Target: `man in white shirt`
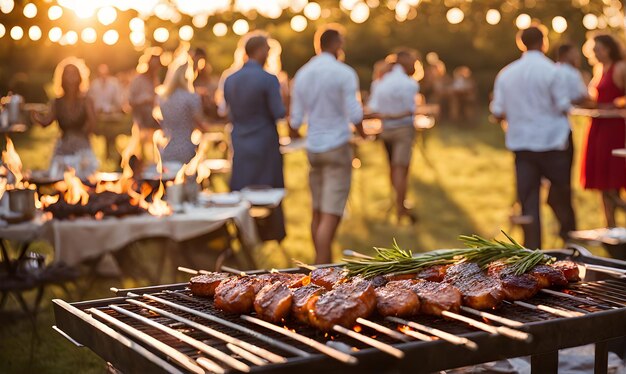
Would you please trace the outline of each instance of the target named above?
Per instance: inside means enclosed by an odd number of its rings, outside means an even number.
[[[390,179],[396,195],[396,212],[399,222],[405,216],[416,222],[416,216],[405,206],[409,167],[411,159],[413,142],[415,137],[414,119],[416,97],[419,91],[419,84],[412,77],[415,71],[416,54],[408,50],[402,50],[389,57],[389,62],[393,65],[390,71],[381,78],[372,92],[368,105],[369,109],[383,119],[383,131],[380,137],[383,141],[387,152],[390,165]]]
[[[541,248],[540,203],[540,193],[541,179],[545,178],[549,180],[554,191],[553,209],[561,225],[560,234],[565,241],[569,231],[575,230],[575,218],[571,202],[570,162],[568,152],[570,130],[567,113],[571,105],[570,97],[567,91],[567,86],[556,65],[544,55],[543,51],[546,44],[544,35],[538,27],[532,26],[518,34],[518,45],[525,52],[521,58],[510,64],[501,71],[496,79],[494,87],[494,97],[490,109],[496,118],[507,121],[506,145],[515,155],[518,199],[522,206],[522,214],[531,217],[533,221],[523,226],[526,248]]]
[[[362,125],[363,112],[359,97],[359,83],[356,71],[337,59],[343,55],[344,37],[339,27],[330,25],[317,31],[315,38],[316,55],[298,71],[294,78],[291,106],[290,124],[293,129],[299,129],[306,120],[308,126],[306,144],[310,167],[309,181],[311,190],[313,215],[311,227],[313,240],[316,251],[316,263],[331,263],[331,246],[337,228],[341,220],[350,190],[353,152],[349,143],[352,136],[351,123],[355,125],[360,134],[364,136]]]
[[[97,69],[98,75],[91,83],[89,91],[89,96],[93,99],[95,111],[99,114],[104,114],[121,113],[121,94],[117,78],[109,74],[109,67],[105,64],[100,64]]]

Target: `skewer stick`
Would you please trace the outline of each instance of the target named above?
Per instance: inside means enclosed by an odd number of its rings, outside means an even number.
[[[597,303],[597,302],[590,298],[585,298],[572,295],[567,293],[556,291],[549,289],[541,289],[540,292],[554,296],[560,297],[564,297],[582,303],[593,306],[602,305]]]
[[[532,341],[532,335],[521,331],[515,330],[505,326],[498,326],[498,327],[490,325],[459,314],[443,310],[440,315],[463,322],[473,327],[483,331],[488,332],[492,334],[497,334],[508,337],[513,339],[520,340],[528,342]]]
[[[242,276],[246,275],[246,272],[230,267],[226,266],[222,266],[220,269],[225,272],[237,275],[241,275]],[[204,270],[198,270],[201,272]]]
[[[205,372],[197,363],[188,356],[167,345],[145,333],[138,330],[101,311],[94,308],[86,309],[87,312],[97,316],[121,330],[132,337],[145,343],[159,351],[193,373],[204,374]]]
[[[455,345],[460,345],[464,346],[469,349],[474,351],[478,349],[478,345],[474,342],[466,338],[457,336],[444,331],[414,322],[395,317],[386,317],[387,320],[403,325],[410,327],[417,330],[425,332]]]
[[[195,360],[198,364],[212,373],[225,373],[224,369],[214,362],[204,357],[200,357]]]
[[[179,271],[193,275],[197,275],[199,272],[196,270],[180,266],[176,269]]]
[[[360,317],[355,321],[360,324],[370,328],[378,332],[386,335],[398,340],[406,342],[411,340],[407,338],[406,334],[404,334],[377,323],[371,321]]]
[[[246,360],[256,365],[261,366],[265,365],[269,362],[265,360],[236,345],[228,343],[227,346],[232,352],[240,356]]]
[[[147,294],[144,294],[143,297],[185,312],[192,314],[196,316],[230,328],[248,335],[292,354],[303,357],[309,357],[310,354],[301,350],[255,331],[231,322],[210,314],[201,312],[185,306],[166,300],[162,298]],[[171,292],[166,292],[179,296],[186,296]]]
[[[465,306],[460,306],[461,310],[474,315],[484,318],[488,319],[506,326],[513,327],[519,327],[523,326],[523,323],[513,320],[499,316],[486,312],[481,311]]]
[[[232,345],[237,346],[262,358],[263,359],[273,363],[283,363],[287,361],[286,358],[249,343],[233,337],[188,319],[136,300],[129,299],[128,302],[146,309],[158,314],[189,326],[208,335]],[[245,357],[249,362],[254,362]]]
[[[343,255],[349,257],[353,257],[365,259],[373,259],[375,258],[370,256],[351,250],[344,250],[343,253]]]
[[[307,264],[299,260],[295,259],[292,258],[293,263],[298,267],[301,268],[306,269],[310,271],[316,270],[317,268],[317,267],[310,265]]]
[[[172,336],[189,345],[235,369],[244,372],[250,372],[250,367],[246,364],[206,344],[176,330],[156,322],[155,321],[137,314],[115,305],[109,305],[110,308],[121,314],[125,315]]]
[[[401,332],[415,339],[423,341],[432,341],[435,340],[431,337],[427,335],[421,333],[414,330],[411,330],[408,326],[404,326],[400,328]]]
[[[348,336],[352,338],[368,345],[390,355],[399,359],[404,358],[404,352],[390,345],[364,335],[339,325],[335,325],[331,328],[337,332]]]
[[[250,316],[242,315],[241,318],[246,321],[261,326],[278,333],[293,339],[325,354],[341,362],[354,365],[358,363],[358,359],[351,355],[347,354],[325,345],[317,341],[292,331],[262,320]]]
[[[543,311],[560,317],[567,318],[572,318],[582,316],[585,314],[579,312],[567,311],[551,307],[544,305],[536,305],[528,303],[521,301],[513,301],[514,304],[528,309],[537,310]]]

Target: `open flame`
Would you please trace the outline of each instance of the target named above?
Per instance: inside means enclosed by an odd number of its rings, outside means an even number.
[[[2,153],[2,161],[6,166],[13,176],[14,180],[12,184],[5,187],[8,189],[20,189],[24,188],[23,179],[22,166],[22,162],[18,154],[15,149],[14,145],[10,138],[6,135],[6,149]]]
[[[154,194],[152,198],[152,202],[148,204],[148,211],[151,215],[155,216],[160,217],[172,214],[172,210],[168,203],[162,199],[164,192],[164,186],[161,180],[159,186],[157,190]]]
[[[83,206],[87,204],[89,197],[88,189],[76,175],[74,168],[70,168],[64,172],[64,181],[66,186],[66,190],[64,194],[64,199],[68,204],[75,205],[80,203]]]

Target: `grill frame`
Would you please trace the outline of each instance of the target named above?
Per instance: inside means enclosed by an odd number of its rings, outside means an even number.
[[[296,370],[303,372],[324,371],[329,373],[368,372],[431,372],[503,359],[530,355],[533,372],[552,372],[558,363],[558,349],[596,343],[596,372],[606,372],[606,365],[602,369],[602,362],[606,362],[608,340],[623,338],[626,333],[626,307],[595,312],[576,318],[551,318],[547,321],[525,323],[523,330],[532,334],[534,338],[532,343],[517,341],[501,336],[475,331],[459,334],[476,342],[480,348],[475,352],[439,340],[430,342],[413,341],[393,344],[406,353],[405,359],[398,360],[372,348],[366,348],[352,354],[360,360],[357,366],[347,366],[320,354],[313,354],[308,357],[296,357],[285,355],[290,358],[287,363],[262,366],[252,366],[252,372],[292,373]],[[53,300],[57,328],[77,342],[89,348],[123,372],[172,372],[172,367],[184,371],[157,352],[150,355],[150,350],[129,343],[130,339],[83,311],[89,308],[101,308],[113,304],[126,304],[123,296],[68,304],[61,300]],[[626,262],[614,260],[609,261],[593,256],[583,249],[550,251],[557,258],[569,257],[578,262],[609,266],[626,270]],[[138,294],[185,290],[186,283],[120,290],[121,295],[131,292]],[[599,273],[588,272],[585,281],[598,280],[606,277]],[[254,328],[269,336],[266,329]],[[284,342],[290,343],[289,339],[279,339]],[[441,327],[446,331],[446,324]]]

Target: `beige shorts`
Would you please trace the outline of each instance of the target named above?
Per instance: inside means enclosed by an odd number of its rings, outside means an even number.
[[[353,151],[349,144],[344,145],[326,152],[316,153],[308,152],[308,157],[310,165],[309,181],[312,197],[312,205],[313,211],[342,216],[349,194],[351,182]]]
[[[381,133],[380,138],[384,141],[386,150],[387,150],[389,159],[391,165],[408,167],[410,164],[412,153],[412,148],[416,133],[414,127],[410,126],[402,127],[386,129]]]

